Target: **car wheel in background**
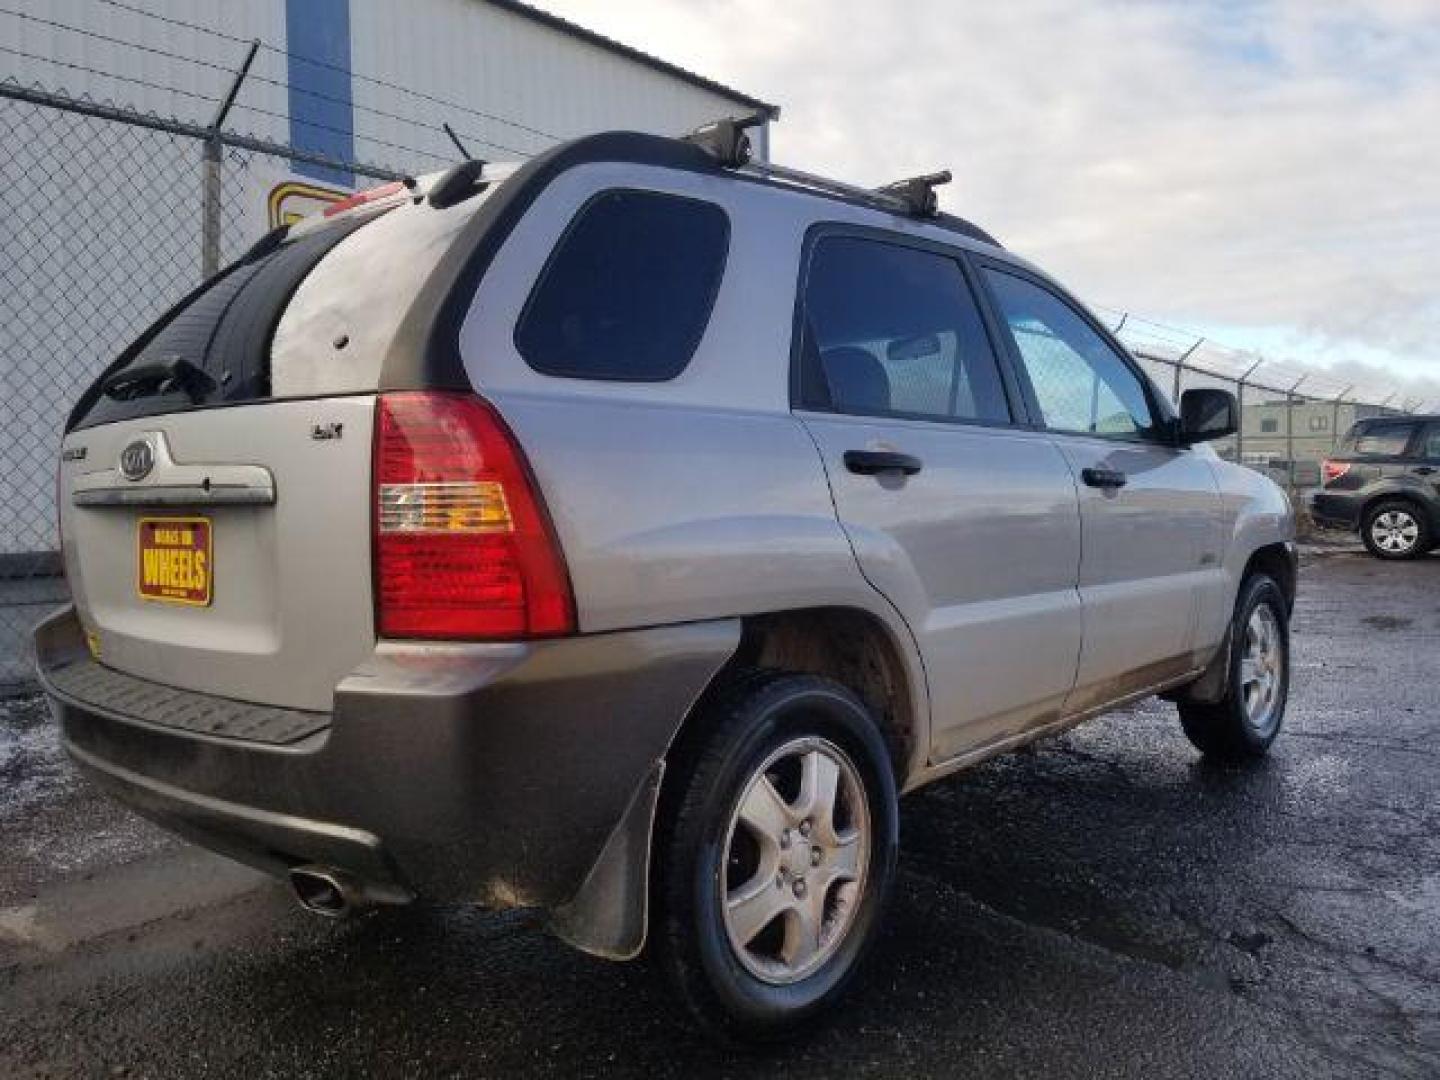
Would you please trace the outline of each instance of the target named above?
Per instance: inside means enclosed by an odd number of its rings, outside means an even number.
[[[1365,513],[1361,529],[1362,540],[1373,555],[1383,559],[1398,560],[1414,558],[1430,550],[1432,542],[1424,514],[1412,504],[1403,500],[1383,500]]]
[[[1194,746],[1207,756],[1235,761],[1264,756],[1280,730],[1288,697],[1290,643],[1286,601],[1278,584],[1266,574],[1251,575],[1241,587],[1230,632],[1230,670],[1225,697],[1214,703],[1179,701],[1179,711],[1183,729]]]
[[[845,687],[824,677],[749,670],[712,695],[674,753],[659,829],[651,953],[701,1026],[724,1039],[776,1039],[800,1034],[842,994],[877,930],[894,875],[898,840],[897,796],[888,750],[865,705]]]

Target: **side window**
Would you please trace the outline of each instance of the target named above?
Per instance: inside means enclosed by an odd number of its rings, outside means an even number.
[[[802,405],[845,413],[901,416],[924,419],[1008,422],[1010,414],[999,370],[974,299],[958,263],[953,258],[879,240],[834,235],[820,239],[812,251],[805,287],[802,345]]]
[[[1440,423],[1431,423],[1426,427],[1422,444],[1420,450],[1420,456],[1431,461],[1440,460]]]
[[[1416,424],[1407,422],[1371,424],[1356,434],[1354,442],[1354,452],[1361,455],[1382,456],[1394,456],[1403,455],[1415,430]]]
[[[544,374],[589,379],[631,381],[665,381],[678,375],[687,365],[704,332],[725,265],[729,235],[729,219],[720,207],[703,201],[652,192],[615,189],[593,198],[577,215],[551,255],[524,308],[515,333],[515,345],[530,367]]]
[[[1156,425],[1141,381],[1114,349],[1069,306],[1048,290],[1015,275],[987,268],[985,272],[1002,316],[1015,343],[1047,427],[1060,431],[1119,436],[1149,435]]]

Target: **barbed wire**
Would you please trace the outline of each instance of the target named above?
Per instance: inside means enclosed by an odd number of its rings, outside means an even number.
[[[218,72],[229,78],[235,75],[234,68],[211,60],[190,56],[82,27],[0,6],[0,16],[8,16],[86,38]],[[417,118],[404,116],[358,102],[302,87],[252,71],[245,78],[245,84],[258,83],[278,88],[285,91],[349,107],[358,112],[379,116],[408,126],[423,129],[444,137],[444,127]],[[101,77],[126,78],[115,74],[7,47],[7,52],[34,60],[78,69]],[[463,140],[524,157],[530,156],[532,152],[466,131],[459,131]],[[449,156],[389,142],[351,130],[352,137],[366,140],[395,149],[422,154],[444,161],[451,160]],[[220,99],[175,87],[136,80],[127,80],[156,89],[218,103]],[[238,100],[233,107],[288,120],[284,115]],[[346,130],[312,121],[293,120],[292,122],[346,135]]]
[[[354,71],[347,67],[303,55],[272,44],[261,38],[260,43],[263,50],[346,75],[357,81],[378,86],[448,108],[503,124],[557,142],[562,141],[565,137],[530,125],[511,117],[475,108],[378,77]],[[206,26],[147,10],[124,0],[94,0],[96,2],[175,26],[210,35],[238,44],[249,45],[251,40]]]

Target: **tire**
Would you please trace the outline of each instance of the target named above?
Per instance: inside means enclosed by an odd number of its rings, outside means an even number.
[[[748,671],[730,680],[703,706],[674,755],[661,804],[651,956],[699,1025],[725,1042],[773,1041],[800,1034],[841,997],[875,935],[894,879],[898,840],[897,794],[888,750],[866,707],[852,692],[828,678],[771,671]],[[834,776],[832,815],[820,799],[805,813],[808,794],[827,776]]]
[[[1225,696],[1215,703],[1179,702],[1179,712],[1184,732],[1194,746],[1207,756],[1226,761],[1243,761],[1264,756],[1279,733],[1288,699],[1290,668],[1290,642],[1286,601],[1278,584],[1266,574],[1255,574],[1246,579],[1240,591],[1230,632],[1230,665]],[[1267,652],[1259,640],[1268,631],[1272,645]]]
[[[1361,526],[1361,538],[1372,555],[1385,560],[1401,560],[1417,558],[1429,551],[1434,544],[1426,515],[1411,502],[1401,499],[1387,499],[1379,502],[1365,513]]]

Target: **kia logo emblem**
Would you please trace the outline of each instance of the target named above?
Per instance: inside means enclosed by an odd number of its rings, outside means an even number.
[[[141,480],[150,473],[154,465],[154,450],[150,442],[142,440],[130,443],[122,450],[119,461],[121,474],[128,480],[133,481]]]

